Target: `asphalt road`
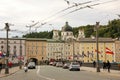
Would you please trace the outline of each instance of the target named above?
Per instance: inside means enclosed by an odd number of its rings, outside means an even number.
[[[31,69],[27,72],[25,74],[24,70],[21,70],[17,72],[16,73],[6,77],[0,78],[0,80],[120,80],[120,77],[111,76],[99,73],[91,72],[83,70],[79,71],[69,71],[68,69],[64,69],[56,67],[50,66],[39,66],[35,69]]]

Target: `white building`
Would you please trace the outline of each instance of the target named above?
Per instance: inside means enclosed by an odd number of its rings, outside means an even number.
[[[20,58],[20,55],[23,55],[21,56],[25,58],[25,39],[19,38],[9,38],[8,41],[8,47],[9,57],[9,61],[11,61],[15,63],[16,63],[20,60],[17,58]],[[7,46],[6,42],[7,42],[6,38],[0,38],[0,51],[4,54],[6,55],[7,50]]]

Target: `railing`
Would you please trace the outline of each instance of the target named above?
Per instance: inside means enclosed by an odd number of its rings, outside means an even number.
[[[111,63],[111,69],[116,70],[120,70],[120,64],[116,63]],[[83,63],[82,66],[91,67],[93,67],[93,63]],[[103,68],[103,64],[101,62],[100,64],[100,68],[102,69]]]

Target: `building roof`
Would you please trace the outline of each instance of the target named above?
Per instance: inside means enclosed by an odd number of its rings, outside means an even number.
[[[62,31],[72,31],[72,27],[70,26],[69,26],[68,22],[66,22],[65,26],[62,27]]]
[[[92,39],[93,38],[82,38],[78,40],[81,42],[96,42],[96,38]],[[113,42],[115,41],[111,38],[100,38],[99,37],[98,42]]]
[[[10,40],[26,40],[26,38],[8,38],[9,41]],[[7,38],[0,38],[0,40],[6,40]]]
[[[26,38],[27,41],[47,41],[47,39],[45,38]]]

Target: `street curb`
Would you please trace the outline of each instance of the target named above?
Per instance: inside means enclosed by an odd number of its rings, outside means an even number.
[[[96,73],[103,75],[105,75],[103,74],[113,76],[120,77],[120,75],[118,74],[111,73],[105,72],[98,72],[87,70],[83,69],[83,70]]]
[[[16,73],[17,72],[21,70],[22,69],[20,69],[16,71],[8,74],[5,74],[2,76],[0,78],[9,76]]]

